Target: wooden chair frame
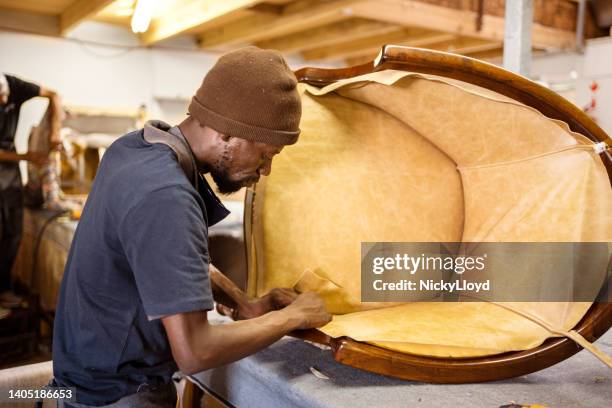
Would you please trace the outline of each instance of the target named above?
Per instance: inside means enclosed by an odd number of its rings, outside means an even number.
[[[408,47],[385,45],[374,62],[351,67],[338,69],[303,68],[295,72],[298,81],[321,87],[339,80],[388,69],[401,70],[450,78],[487,88],[521,102],[538,110],[548,117],[566,122],[573,131],[580,133],[595,142],[605,142],[608,146],[612,146],[611,138],[592,120],[576,106],[554,92],[524,77],[487,63],[475,59],[448,53]],[[353,340],[347,337],[332,338],[315,329],[293,334],[297,337],[331,346],[335,361],[368,371],[403,379],[433,383],[466,383],[499,380],[519,376],[543,369],[566,359],[583,349],[568,338],[550,338],[538,347],[528,350],[484,357],[455,359],[426,357],[396,352]],[[606,332],[612,325],[612,305],[604,294],[605,301],[594,303],[574,329],[590,342],[594,341]],[[247,252],[247,260],[251,261],[253,192],[249,192],[245,200],[245,245]],[[612,160],[608,151],[601,154],[612,184]],[[249,276],[252,269],[249,265]]]

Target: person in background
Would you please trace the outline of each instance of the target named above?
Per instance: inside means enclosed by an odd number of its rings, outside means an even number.
[[[57,93],[44,87],[25,81],[13,76],[0,73],[0,318],[7,316],[10,312],[10,308],[18,307],[22,299],[11,290],[11,270],[20,244],[23,218],[23,189],[19,166],[19,162],[23,160],[41,164],[47,161],[47,155],[31,152],[20,154],[15,151],[15,136],[22,104],[35,97],[48,97],[52,114],[51,120],[52,130],[50,134],[51,146],[57,146],[60,142],[61,108],[61,101]]]

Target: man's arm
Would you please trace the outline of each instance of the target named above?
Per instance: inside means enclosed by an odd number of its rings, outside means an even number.
[[[228,278],[219,271],[213,264],[209,264],[209,273],[211,282],[211,286],[213,293],[213,297],[215,301],[229,308],[235,309],[246,304],[248,301],[247,295]]]
[[[48,160],[48,155],[37,152],[29,152],[24,154],[20,154],[12,151],[0,149],[0,162],[8,162],[29,161],[33,162],[37,164],[41,165],[45,164]]]
[[[36,96],[45,97],[49,99],[51,111],[51,121],[50,144],[52,149],[61,143],[60,134],[61,122],[63,118],[63,110],[61,100],[57,93],[48,89],[15,77],[9,77],[11,90],[17,103],[20,105],[26,101]],[[47,155],[36,152],[29,152],[24,154],[20,154],[7,150],[0,150],[0,161],[7,162],[30,161],[40,165],[45,164],[48,160]]]
[[[271,312],[257,318],[220,325],[212,325],[208,323],[206,312],[192,312],[178,314],[162,318],[163,323],[170,343],[174,359],[182,373],[191,374],[226,364],[238,360],[254,353],[268,346],[293,330],[319,327],[329,322],[332,318],[326,311],[323,301],[315,293],[305,293],[298,296],[292,304],[281,310]]]
[[[18,154],[18,153],[6,150],[0,150],[0,161],[11,162],[17,162],[22,160],[26,160],[25,155],[23,154]]]
[[[183,372],[192,373],[239,359],[267,346],[292,330],[319,327],[332,319],[325,309],[324,303],[316,294],[306,293],[298,296],[293,303],[281,310],[271,312],[260,317],[219,326],[208,325],[205,311],[214,308],[214,295],[211,291],[209,259],[204,251],[206,243],[206,227],[198,204],[192,191],[183,186],[171,185],[148,193],[126,211],[122,209],[122,214],[117,227],[118,236],[133,273],[143,307],[147,316],[166,316],[161,318],[176,362]]]
[[[51,129],[49,139],[51,150],[54,150],[61,142],[60,131],[64,113],[60,96],[54,91],[44,87],[40,87],[39,97],[44,97],[49,99],[49,106],[51,114],[50,123]]]
[[[260,316],[271,311],[280,309],[290,304],[297,298],[298,294],[290,289],[274,289],[264,296],[254,299],[250,298],[228,278],[219,271],[214,265],[210,264],[209,271],[214,300],[221,305],[218,309],[222,314],[229,315],[236,320],[249,319]]]

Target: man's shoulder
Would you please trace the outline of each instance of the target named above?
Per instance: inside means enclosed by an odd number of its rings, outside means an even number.
[[[28,100],[34,97],[39,96],[40,90],[40,86],[35,83],[27,81],[13,75],[5,74],[8,84],[10,92],[9,97],[9,101],[11,101],[19,106]]]
[[[6,79],[9,84],[9,90],[11,86],[12,85],[16,83],[27,82],[17,77],[9,74],[5,74]]]
[[[117,173],[124,177],[131,179],[142,178],[152,181],[156,180],[161,183],[174,182],[181,184],[189,181],[184,175],[172,150],[167,146],[160,144],[151,144],[145,141],[143,137],[143,130],[141,129],[126,134],[112,143],[104,155],[101,166],[108,167],[110,169],[103,168],[109,173]]]
[[[146,147],[146,144],[142,136],[143,134],[143,129],[137,129],[123,135],[119,137],[108,147],[107,152],[112,153],[117,150],[128,149],[136,149]]]
[[[197,203],[197,192],[184,174],[178,163],[174,154],[169,147],[159,144],[148,144],[142,137],[143,133],[142,129],[127,134],[116,140],[107,150],[100,165],[96,178],[105,190],[116,193],[115,196],[127,195],[126,199],[130,202],[135,202],[147,196],[168,194],[183,197],[189,197]]]

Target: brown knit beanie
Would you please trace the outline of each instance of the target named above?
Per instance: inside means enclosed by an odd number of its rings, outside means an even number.
[[[197,119],[202,124],[210,127],[221,133],[231,136],[278,146],[294,144],[297,140],[300,132],[299,125],[301,114],[301,100],[296,88],[297,82],[295,76],[279,52],[250,46],[230,52],[222,56],[207,74],[189,105],[189,114]]]

